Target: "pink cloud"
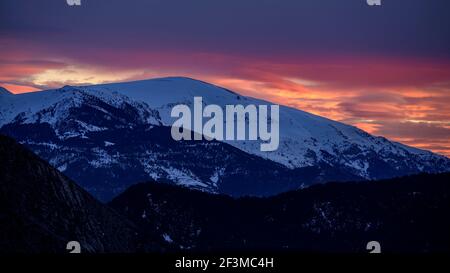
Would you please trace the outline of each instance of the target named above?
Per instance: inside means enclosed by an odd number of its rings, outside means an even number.
[[[390,58],[378,56],[278,56],[256,57],[218,54],[209,52],[162,50],[158,51],[84,48],[78,51],[75,47],[48,48],[42,45],[29,45],[22,46],[10,40],[0,46],[2,50],[0,61],[0,85],[6,85],[15,92],[24,92],[46,87],[78,83],[73,79],[52,79],[43,84],[36,83],[37,75],[43,75],[50,70],[67,71],[73,66],[97,76],[97,80],[131,80],[164,76],[187,76],[215,83],[244,94],[269,100],[301,109],[358,126],[372,133],[386,136],[419,147],[429,148],[450,156],[450,138],[448,131],[450,120],[450,62],[444,60],[409,58]],[[89,84],[89,78],[80,76],[78,80]]]

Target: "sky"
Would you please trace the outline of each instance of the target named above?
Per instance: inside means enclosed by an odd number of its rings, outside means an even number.
[[[68,85],[77,85],[134,80],[168,76],[185,76],[210,82],[247,95],[294,107],[356,126],[368,132],[410,145],[450,156],[450,21],[448,0],[382,0],[382,6],[370,6],[363,0],[81,0],[81,6],[68,6],[65,0],[0,0],[0,85],[15,93],[36,91]]]

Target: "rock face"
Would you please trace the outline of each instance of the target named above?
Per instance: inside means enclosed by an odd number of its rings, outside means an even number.
[[[347,252],[368,252],[366,246],[369,241],[378,241],[381,245],[382,251],[390,253],[450,252],[450,221],[448,217],[450,210],[450,173],[433,175],[419,175],[383,181],[356,183],[328,183],[267,198],[249,198],[235,199],[221,195],[213,195],[160,183],[145,183],[134,185],[113,200],[110,205],[127,216],[143,229],[142,233],[151,238],[162,238],[179,250],[208,251],[266,251]]]
[[[110,208],[100,203],[84,190],[58,171],[10,138],[0,135],[0,252],[7,253],[67,253],[66,246],[69,241],[78,241],[81,245],[81,252],[133,252],[138,250],[138,239],[139,235],[135,226],[128,220],[118,214]]]
[[[271,104],[267,102],[243,96],[229,90],[196,80],[184,78],[165,78],[134,82],[78,87],[67,86],[59,89],[16,95],[0,92],[0,132],[12,137],[29,148],[102,201],[109,201],[135,182],[150,180],[169,180],[175,184],[214,193],[223,193],[233,196],[268,196],[328,181],[368,180],[389,178],[424,172],[431,173],[450,171],[450,159],[445,157],[390,141],[384,138],[370,135],[357,128],[295,109],[280,106],[280,148],[273,152],[260,152],[260,141],[233,141],[217,142],[197,141],[175,143],[171,138],[169,128],[173,121],[169,114],[175,104],[185,104],[192,107],[194,96],[201,96],[205,104],[229,105]]]

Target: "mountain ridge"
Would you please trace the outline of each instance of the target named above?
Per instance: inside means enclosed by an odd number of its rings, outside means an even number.
[[[219,193],[233,183],[233,191],[239,192],[238,184],[246,185],[244,177],[259,177],[262,172],[239,170],[238,177],[233,170],[225,171],[230,163],[218,157],[226,158],[224,154],[214,155],[214,146],[208,146],[208,141],[177,144],[167,142],[171,137],[165,129],[157,130],[152,132],[164,132],[164,138],[149,135],[153,128],[169,128],[174,119],[170,117],[171,108],[177,104],[185,104],[192,108],[194,96],[202,96],[205,104],[217,104],[222,107],[227,104],[267,104],[268,102],[243,96],[224,88],[192,79],[180,78],[163,78],[150,80],[76,87],[71,86],[39,92],[0,97],[0,132],[13,137],[31,149],[92,192],[99,186],[94,181],[103,181],[103,188],[113,187],[108,194],[110,198],[126,188],[128,184],[149,179],[169,179],[187,186],[204,184],[207,191]],[[423,172],[437,173],[450,170],[450,158],[390,141],[385,138],[373,136],[355,127],[288,107],[280,106],[280,148],[273,152],[260,152],[260,141],[221,141],[222,145],[230,145],[249,155],[274,162],[268,170],[276,171],[278,163],[298,174],[286,180],[292,189],[333,180],[367,180],[388,178]],[[189,161],[188,155],[193,157],[199,165],[207,165],[207,161],[200,156],[203,148],[219,164],[216,170],[202,168],[203,172]],[[123,133],[131,142],[142,144],[140,150],[130,146],[120,137]],[[315,167],[314,176],[296,171]],[[76,177],[80,169],[91,173],[90,177]],[[255,179],[252,187],[256,196],[259,189]],[[276,189],[277,179],[273,178],[273,194],[278,193]],[[186,153],[177,157],[175,146]],[[251,195],[251,188],[244,192]],[[166,162],[163,166],[157,162]],[[122,187],[116,183],[125,183]],[[233,181],[226,178],[235,177]],[[346,177],[338,175],[346,173]],[[214,185],[219,185],[219,191]]]
[[[435,174],[423,174],[381,181],[334,183],[313,186],[264,198],[250,197],[233,198],[227,195],[211,194],[173,185],[171,181],[149,181],[133,185],[106,205],[100,203],[73,182],[30,151],[9,137],[0,135],[0,253],[67,253],[66,244],[70,241],[79,241],[82,253],[194,253],[205,251],[219,254],[223,251],[262,251],[282,253],[314,252],[319,253],[367,253],[366,244],[374,240],[380,242],[382,253],[439,253],[448,252],[450,243],[448,214],[450,210],[449,173]]]
[[[133,221],[144,230],[144,234],[161,234],[175,249],[210,252],[233,251],[257,251],[333,253],[367,253],[367,243],[374,240],[380,243],[382,253],[444,253],[449,251],[450,239],[448,231],[450,222],[446,216],[450,212],[449,191],[450,172],[441,174],[422,174],[380,181],[337,183],[318,185],[269,197],[259,198],[255,197],[233,198],[226,195],[213,195],[162,183],[150,182],[135,184],[111,201],[109,205]]]

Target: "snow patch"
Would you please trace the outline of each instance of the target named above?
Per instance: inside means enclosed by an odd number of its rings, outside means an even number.
[[[107,141],[104,141],[104,145],[105,147],[114,146],[115,144],[115,143]]]
[[[173,243],[173,241],[169,234],[164,233],[163,235],[162,235],[164,240],[169,243]]]

